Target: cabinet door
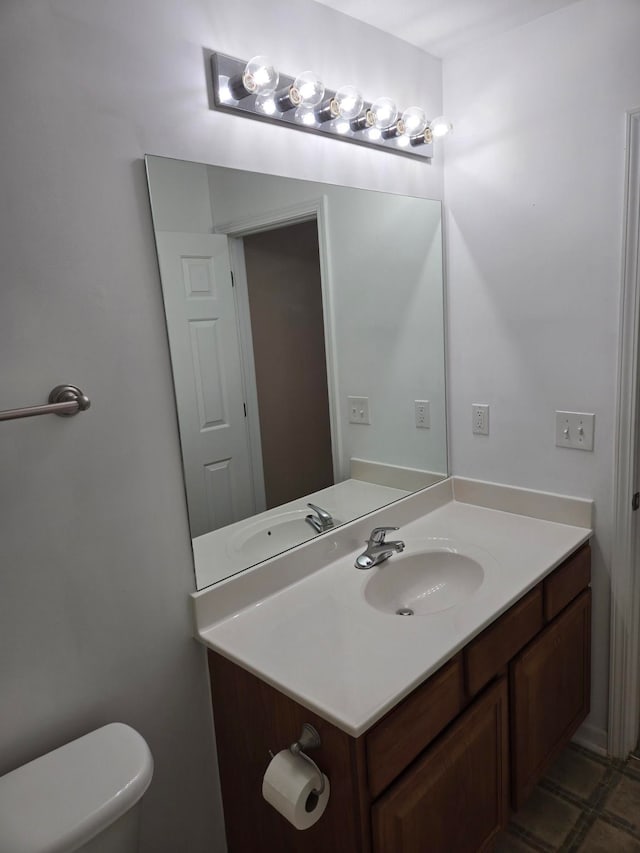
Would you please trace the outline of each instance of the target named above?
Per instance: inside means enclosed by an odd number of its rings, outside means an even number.
[[[516,810],[522,805],[541,776],[568,742],[589,711],[590,691],[590,634],[591,592],[589,588],[558,616],[512,663],[511,682],[512,803]]]
[[[508,812],[508,735],[506,679],[501,679],[488,689],[451,727],[373,806],[374,853],[471,853],[490,848],[493,840],[506,823]]]

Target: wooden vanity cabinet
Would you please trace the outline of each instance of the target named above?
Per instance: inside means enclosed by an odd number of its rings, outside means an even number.
[[[509,662],[544,626],[542,584],[539,584],[477,637],[468,644],[464,651],[466,688],[468,696],[473,696],[503,670]]]
[[[365,777],[364,738],[355,739],[237,665],[210,650],[208,656],[213,702],[214,722],[228,849],[230,853],[370,853],[370,805]],[[285,749],[298,738],[305,722],[314,726],[320,735],[322,745],[311,754],[331,782],[330,800],[320,821],[305,831],[298,831],[262,798],[262,778],[273,754]]]
[[[409,765],[458,715],[465,705],[462,655],[458,654],[369,730],[365,736],[368,785],[372,800],[384,791]]]
[[[585,544],[360,737],[354,738],[227,659],[210,650],[209,659],[217,746],[229,853],[402,853],[474,853],[491,849],[496,835],[507,824],[509,807],[520,808],[544,771],[568,742],[589,711],[590,669],[590,548]],[[271,756],[297,739],[304,721],[316,726],[323,744],[312,755],[331,781],[331,795],[323,817],[310,829],[298,832],[261,797],[262,778]]]
[[[591,590],[587,589],[536,637],[512,662],[510,674],[511,696],[512,802],[516,811],[525,802],[539,779],[565,746],[589,712],[590,692],[590,654]]]
[[[475,701],[419,760],[374,804],[372,812],[374,853],[463,853],[473,853],[491,849],[496,836],[506,824],[508,817],[508,741],[507,680],[503,678],[496,682]]]

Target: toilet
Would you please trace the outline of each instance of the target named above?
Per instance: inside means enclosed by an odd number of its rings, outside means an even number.
[[[138,842],[138,809],[141,798],[149,786],[153,770],[153,760],[147,742],[130,726],[120,723],[111,723],[40,757],[0,778],[0,853],[136,853]]]

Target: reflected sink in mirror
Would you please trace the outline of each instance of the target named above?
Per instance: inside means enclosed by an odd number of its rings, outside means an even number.
[[[310,510],[300,509],[272,515],[265,519],[249,523],[231,538],[228,544],[230,552],[241,557],[248,561],[255,562],[264,559],[265,553],[279,553],[315,537],[320,534],[305,520]],[[341,524],[340,520],[334,519],[334,526]]]
[[[434,614],[453,608],[467,601],[480,587],[484,581],[485,573],[482,563],[491,555],[479,555],[475,549],[469,549],[446,540],[441,540],[419,550],[409,549],[400,556],[393,556],[374,569],[375,573],[365,584],[364,595],[367,602],[381,612],[406,616]]]

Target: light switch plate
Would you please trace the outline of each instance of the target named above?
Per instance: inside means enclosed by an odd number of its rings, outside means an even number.
[[[370,424],[369,401],[369,397],[358,397],[348,396],[349,416],[349,423],[358,424]]]
[[[429,429],[431,425],[430,422],[430,401],[426,400],[414,400],[415,420],[415,424],[416,428]]]
[[[595,415],[591,413],[584,413],[555,411],[556,437],[556,446],[583,450],[592,451],[594,446],[594,427]]]

